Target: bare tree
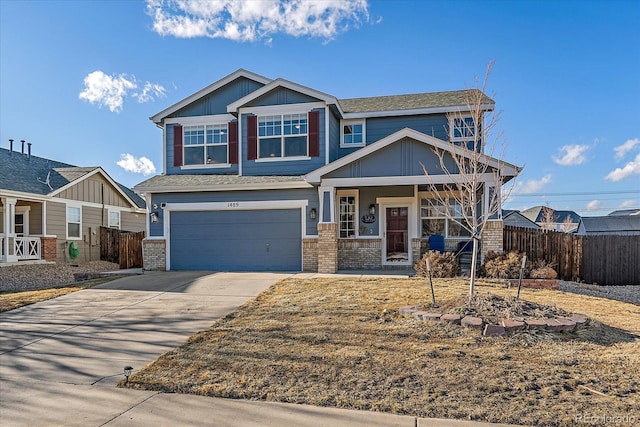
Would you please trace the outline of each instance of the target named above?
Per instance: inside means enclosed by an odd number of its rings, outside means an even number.
[[[472,260],[470,276],[469,297],[473,296],[476,278],[478,253],[483,231],[489,220],[501,217],[502,199],[509,196],[503,193],[502,184],[517,175],[521,169],[502,160],[505,146],[501,135],[496,129],[500,114],[493,110],[493,101],[484,93],[494,62],[489,62],[483,80],[475,79],[475,88],[466,91],[466,108],[448,115],[450,140],[452,144],[446,148],[432,147],[438,158],[441,171],[429,171],[423,166],[430,195],[429,204],[446,217],[450,224],[453,223],[465,230],[472,239]],[[492,155],[499,142],[502,150],[497,158]],[[461,145],[456,141],[464,141]]]
[[[576,225],[571,217],[568,213],[562,223],[562,228],[565,233],[568,233],[572,231],[576,226]]]
[[[558,219],[556,214],[554,210],[547,206],[543,206],[541,210],[542,215],[540,223],[542,228],[547,230],[554,231],[556,228],[557,221]]]

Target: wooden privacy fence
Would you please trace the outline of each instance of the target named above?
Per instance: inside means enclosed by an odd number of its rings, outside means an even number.
[[[525,253],[530,261],[535,262],[542,261],[549,264],[553,264],[553,268],[557,271],[559,280],[579,280],[582,275],[582,268],[583,236],[548,230],[544,230],[510,226],[504,226],[503,247],[505,252],[516,251]]]
[[[128,232],[106,227],[100,227],[100,259],[111,262],[118,263],[121,269],[138,268],[143,268],[142,245],[142,241],[145,237],[145,232]]]
[[[596,236],[584,236],[582,259],[582,280],[588,283],[595,283],[605,285],[640,285],[640,236],[598,235]]]

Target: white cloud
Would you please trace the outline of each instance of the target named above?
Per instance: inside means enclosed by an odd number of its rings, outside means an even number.
[[[126,172],[140,173],[146,176],[155,173],[156,169],[152,161],[146,157],[142,157],[138,158],[130,154],[121,154],[121,160],[117,161],[117,165],[123,168]]]
[[[601,209],[605,207],[604,203],[596,199],[595,199],[586,204],[585,208],[589,211],[592,211]]]
[[[134,76],[129,77],[125,74],[115,75],[108,75],[99,70],[87,75],[84,79],[84,89],[79,93],[79,98],[90,103],[108,107],[111,112],[118,112],[122,111],[125,97],[132,96],[137,99],[140,103],[148,102],[165,95],[165,89],[160,85],[149,82],[145,82],[141,91],[136,91],[140,88]]]
[[[539,192],[541,190],[552,181],[552,177],[549,173],[538,180],[530,179],[523,182],[518,182],[514,188],[513,191],[514,194],[531,194]]]
[[[628,200],[626,200],[621,203],[620,202],[619,208],[624,209],[628,208],[632,208],[638,205],[637,201],[632,199]]]
[[[628,140],[624,143],[614,148],[615,156],[615,158],[619,160],[623,158],[627,153],[634,149],[635,146],[640,144],[640,139],[636,138],[634,139],[630,139]]]
[[[583,163],[587,160],[584,154],[589,148],[589,145],[565,145],[559,149],[560,157],[553,156],[553,161],[558,164],[564,166],[569,166],[578,165]]]
[[[270,44],[272,35],[280,33],[297,37],[303,36],[318,37],[327,40],[333,39],[336,35],[349,29],[350,24],[358,25],[361,20],[369,21],[367,0],[308,0],[302,1],[280,0],[214,0],[210,1],[194,0],[147,0],[147,14],[153,18],[153,30],[163,36],[172,36],[180,38],[192,38],[199,37],[222,38],[241,42],[263,40]]]
[[[604,179],[616,182],[629,177],[633,175],[640,175],[640,153],[636,155],[635,159],[629,162],[622,168],[617,168],[609,173]]]

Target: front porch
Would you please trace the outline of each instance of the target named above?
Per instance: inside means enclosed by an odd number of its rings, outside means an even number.
[[[0,257],[0,263],[5,264],[39,260],[56,261],[56,236],[46,236],[44,232],[45,228],[44,202],[7,197],[1,197],[0,202]]]

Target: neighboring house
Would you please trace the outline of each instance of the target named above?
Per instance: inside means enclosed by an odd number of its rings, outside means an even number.
[[[443,185],[461,177],[443,174],[433,147],[466,155],[461,146],[473,140],[473,123],[466,118],[454,122],[464,132],[450,131],[450,114],[467,111],[467,91],[460,91],[350,99],[343,99],[279,78],[274,80],[240,69],[155,115],[150,119],[162,130],[163,174],[137,184],[133,189],[144,196],[150,209],[149,233],[144,243],[145,269],[280,270],[334,272],[340,269],[371,269],[409,267],[419,258],[422,244],[433,234],[443,235],[449,249],[470,238],[463,228],[443,215],[444,210],[460,211],[454,202],[438,208],[430,204],[423,166]],[[483,250],[502,250],[502,223],[498,218],[483,242]],[[518,174],[519,167],[485,155],[490,171],[500,168],[507,181]],[[495,187],[495,175],[485,174],[484,202]],[[494,102],[485,95],[484,111],[493,110]]]
[[[577,234],[586,236],[601,235],[640,235],[640,215],[636,215],[616,216],[609,215],[597,217],[582,217],[578,227]]]
[[[539,225],[543,229],[565,232],[574,232],[576,229],[580,220],[580,216],[576,212],[568,210],[555,210],[546,206],[536,206],[520,212],[522,215]]]
[[[505,226],[512,226],[519,227],[536,229],[540,229],[540,226],[523,215],[519,211],[515,210],[503,210],[502,215],[503,221]]]
[[[21,151],[14,151],[11,139],[10,150],[0,148],[0,262],[4,263],[25,260],[71,261],[70,251],[77,255],[77,261],[99,260],[99,226],[113,227],[128,231],[145,231],[146,215],[144,200],[131,190],[117,183],[100,167],[79,167],[31,155],[31,144],[24,154],[24,143]]]
[[[640,209],[623,209],[625,210],[620,210],[612,211],[612,212],[607,215],[609,216],[623,216],[640,215]]]

